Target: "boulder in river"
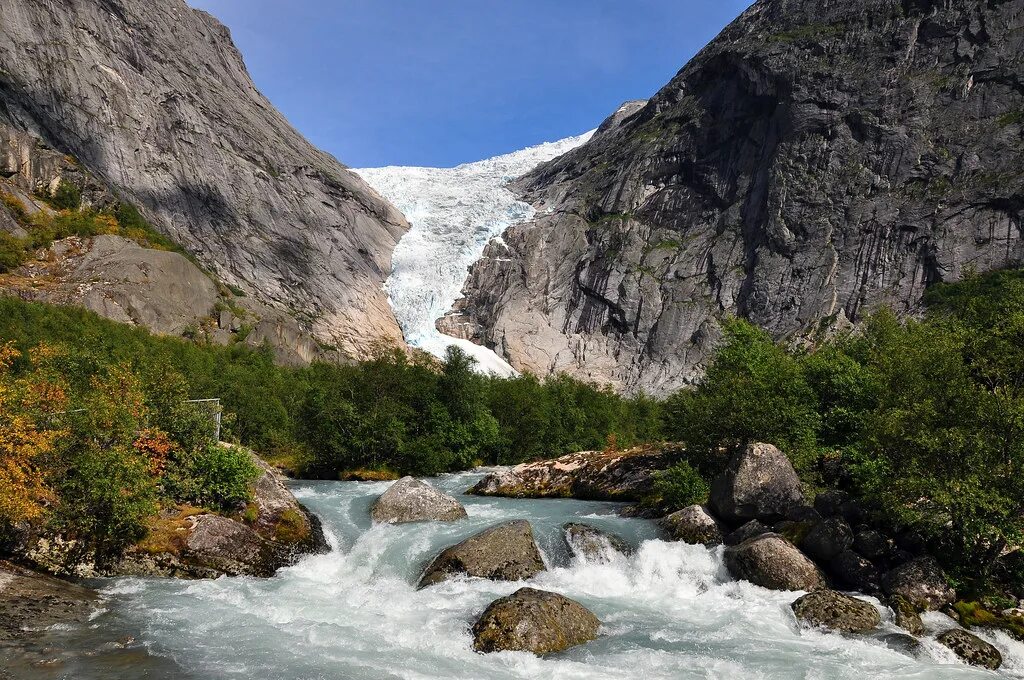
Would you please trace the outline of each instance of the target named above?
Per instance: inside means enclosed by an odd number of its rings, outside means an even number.
[[[765,525],[757,520],[751,520],[734,531],[728,534],[724,538],[725,545],[730,546],[738,545],[743,542],[750,539],[764,534],[773,533],[772,528]]]
[[[995,670],[1001,666],[1003,660],[1000,652],[992,645],[973,634],[961,629],[951,629],[939,635],[936,640],[953,651],[959,657],[969,664]]]
[[[529,578],[546,569],[542,557],[534,539],[530,523],[524,520],[516,520],[489,528],[443,551],[426,567],[418,587],[425,587],[461,575],[497,580],[516,581]]]
[[[669,534],[673,540],[693,544],[711,546],[719,545],[724,541],[723,529],[718,520],[713,517],[707,507],[699,505],[693,505],[666,516],[661,520],[660,524]]]
[[[566,540],[574,554],[592,562],[608,562],[616,554],[628,555],[632,552],[630,546],[619,537],[583,523],[569,523],[564,525],[564,529]]]
[[[525,651],[541,654],[558,652],[597,638],[600,622],[595,615],[577,602],[558,594],[529,588],[522,588],[511,595],[492,602],[473,626],[474,648],[479,652],[487,653],[501,651]]]
[[[413,477],[404,477],[390,486],[375,502],[371,509],[371,517],[375,523],[389,523],[394,524],[425,521],[454,521],[468,517],[465,508],[456,499]]]
[[[894,623],[915,636],[922,636],[925,632],[925,628],[920,615],[915,607],[905,598],[899,595],[895,595],[889,599],[889,604],[894,614]]]
[[[786,518],[794,509],[805,506],[801,483],[789,459],[775,446],[763,443],[754,443],[733,457],[727,470],[716,478],[712,484],[710,499],[711,508],[721,520],[735,525],[754,519],[771,522]]]
[[[792,604],[792,608],[797,618],[810,624],[845,633],[863,633],[877,628],[881,622],[880,614],[876,608],[868,603],[832,590],[821,589],[801,597]]]
[[[574,453],[556,459],[522,464],[486,476],[468,492],[476,495],[521,498],[575,498],[583,500],[616,501],[640,501],[652,491],[655,473],[667,469],[683,450],[677,444],[639,447],[623,451],[593,451]]]
[[[882,576],[882,588],[888,596],[901,596],[919,610],[939,610],[956,600],[956,592],[949,584],[943,571],[933,557],[920,557],[900,565]]]
[[[812,591],[824,586],[824,580],[816,565],[787,540],[776,534],[764,534],[727,548],[724,556],[726,567],[735,578],[746,580],[763,587],[775,590],[801,590]]]

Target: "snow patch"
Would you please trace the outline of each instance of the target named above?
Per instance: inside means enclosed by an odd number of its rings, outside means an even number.
[[[435,328],[435,322],[446,314],[459,298],[470,266],[480,258],[486,245],[512,225],[530,220],[536,213],[531,206],[519,200],[507,187],[512,180],[585,143],[593,135],[592,131],[582,135],[544,144],[493,158],[452,168],[390,167],[355,170],[376,190],[404,213],[412,226],[396,247],[392,261],[392,272],[385,284],[385,289],[408,344],[442,358],[448,346],[460,346],[477,360],[481,371],[514,376],[513,368],[490,349],[442,334]]]

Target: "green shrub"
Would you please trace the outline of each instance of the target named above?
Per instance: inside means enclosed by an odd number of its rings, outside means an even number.
[[[51,206],[58,210],[76,211],[81,207],[82,197],[81,190],[75,185],[65,181],[61,181],[57,188],[52,194],[44,197]]]
[[[262,473],[245,449],[218,445],[210,446],[190,452],[180,452],[169,466],[164,478],[165,493],[178,503],[186,503],[223,511],[233,511],[252,499],[252,486]]]
[[[116,557],[126,548],[144,537],[146,533],[146,520],[157,511],[155,480],[150,473],[148,463],[130,447],[118,446],[104,448],[94,445],[89,445],[72,454],[69,468],[56,481],[59,499],[53,522],[57,528],[74,536],[81,541],[84,553],[92,553],[98,563],[102,564]]]
[[[702,505],[707,503],[710,490],[708,483],[695,468],[687,462],[683,461],[668,469],[655,475],[654,490],[657,505],[666,511],[670,511],[694,505]]]
[[[718,350],[704,380],[694,392],[683,391],[670,398],[665,405],[665,429],[671,439],[684,442],[691,459],[709,479],[725,468],[731,452],[754,442],[771,442],[787,453],[797,468],[806,471],[812,467],[816,455],[817,430],[820,424],[817,398],[807,381],[798,360],[773,342],[765,332],[742,320],[732,320],[725,323],[725,342]]]
[[[0,273],[5,273],[17,268],[26,260],[28,256],[27,243],[22,239],[17,238],[5,232],[0,232]]]

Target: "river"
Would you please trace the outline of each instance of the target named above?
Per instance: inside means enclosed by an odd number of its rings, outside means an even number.
[[[829,680],[983,678],[1024,678],[1024,646],[1001,634],[986,635],[1007,657],[1003,669],[995,674],[965,666],[928,638],[915,656],[889,647],[881,637],[898,631],[889,621],[875,637],[852,638],[799,628],[788,607],[797,595],[770,591],[730,579],[723,568],[720,550],[660,541],[653,522],[619,517],[614,504],[565,500],[520,500],[461,496],[470,518],[461,522],[371,526],[368,507],[389,483],[295,482],[292,490],[321,519],[334,551],[305,559],[271,579],[231,578],[197,582],[128,578],[98,582],[107,606],[87,627],[51,631],[51,654],[63,663],[20,668],[15,679],[148,680],[511,679],[591,680],[616,678],[661,679],[716,678]],[[559,592],[588,606],[604,622],[599,640],[544,659],[525,653],[478,654],[472,651],[469,627],[489,602],[523,585],[463,579],[416,591],[415,584],[423,567],[439,550],[495,523],[522,518],[530,520],[550,570],[529,581],[533,587]],[[618,534],[638,548],[632,556],[594,564],[573,555],[562,538],[562,525],[578,520]],[[431,479],[437,487],[459,495],[483,474],[478,471]],[[944,615],[932,614],[925,617],[932,634],[953,625]],[[119,645],[110,640],[127,636],[135,638]]]

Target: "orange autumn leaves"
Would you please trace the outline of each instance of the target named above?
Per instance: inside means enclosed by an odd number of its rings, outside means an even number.
[[[68,404],[66,390],[58,383],[36,375],[16,379],[11,372],[12,363],[20,357],[20,353],[8,344],[0,347],[0,521],[14,523],[35,519],[42,515],[51,495],[46,485],[41,463],[43,457],[51,454],[62,431],[47,426],[45,421]],[[35,353],[44,356],[50,351],[45,347],[39,347]]]
[[[48,485],[56,472],[66,468],[66,461],[62,461],[61,443],[69,434],[69,423],[78,415],[93,422],[92,432],[100,439],[92,443],[101,448],[120,445],[128,446],[148,462],[150,474],[156,478],[162,476],[169,456],[178,448],[167,434],[158,429],[144,427],[147,413],[142,386],[138,378],[127,366],[112,367],[105,376],[91,378],[91,395],[86,404],[72,404],[70,390],[61,376],[62,351],[46,345],[40,345],[27,354],[31,370],[14,371],[15,363],[22,359],[22,353],[9,344],[0,346],[0,526],[41,519],[49,507],[60,501]],[[87,409],[74,407],[87,404]]]

